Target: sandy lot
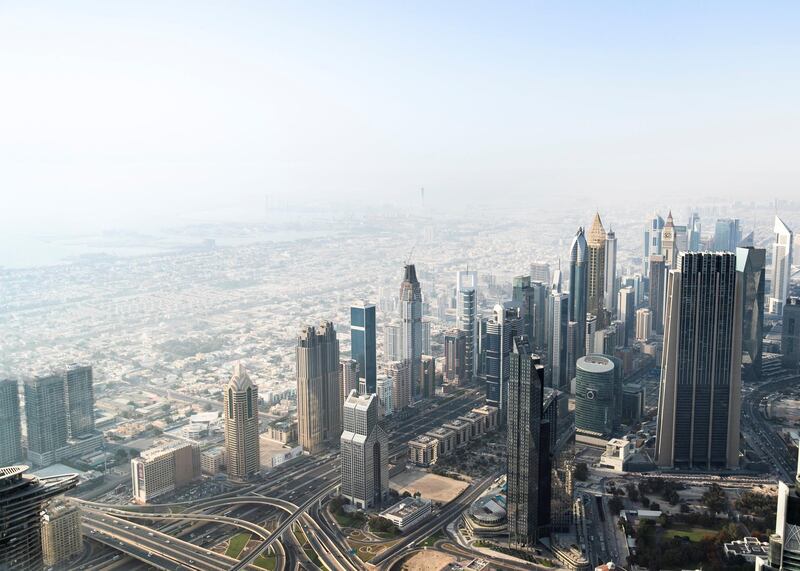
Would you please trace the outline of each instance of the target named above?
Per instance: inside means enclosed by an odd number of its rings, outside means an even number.
[[[403,564],[402,569],[412,571],[440,571],[447,568],[449,564],[455,562],[456,558],[448,554],[431,550],[427,550],[416,554]]]
[[[468,487],[469,483],[417,470],[407,470],[390,479],[390,487],[401,494],[407,491],[412,495],[419,492],[423,498],[438,502],[445,503],[451,501],[462,491]]]

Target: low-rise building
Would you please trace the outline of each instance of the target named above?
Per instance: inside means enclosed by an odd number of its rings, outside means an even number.
[[[498,490],[494,493],[489,493],[475,500],[467,511],[464,521],[468,529],[475,535],[484,536],[502,535],[507,533],[507,506],[505,496]]]
[[[456,448],[461,448],[466,446],[471,441],[472,424],[462,419],[454,419],[454,420],[444,423],[443,428],[451,430],[455,435],[455,441]]]
[[[407,497],[383,511],[380,515],[395,524],[400,531],[406,531],[412,529],[421,523],[431,515],[432,511],[432,506],[430,501],[421,498]]]
[[[174,443],[146,450],[138,457],[131,460],[133,498],[135,502],[144,504],[159,496],[173,491],[199,477],[201,470],[201,457],[199,446],[193,443]]]
[[[438,441],[438,445],[437,456],[441,457],[451,454],[457,448],[456,433],[453,431],[443,427],[439,427],[426,433],[427,436],[434,438]]]
[[[288,419],[284,419],[273,422],[269,425],[268,432],[268,437],[272,440],[285,444],[297,442],[297,423]]]
[[[65,563],[83,551],[81,520],[81,512],[77,506],[62,499],[56,499],[47,504],[42,518],[41,531],[43,562],[45,566],[52,567]]]
[[[755,564],[757,557],[766,558],[769,556],[769,543],[760,541],[754,537],[746,537],[742,540],[737,540],[724,544],[723,547],[725,556],[731,558],[737,556],[741,556],[749,563]]]
[[[409,461],[418,466],[426,467],[435,463],[438,458],[438,451],[439,443],[437,439],[426,435],[421,435],[408,442],[409,452]]]
[[[474,412],[469,412],[464,415],[457,418],[468,423],[469,423],[471,428],[470,433],[470,439],[473,440],[482,437],[485,432],[486,417]]]
[[[623,472],[627,463],[635,452],[635,445],[630,440],[614,438],[607,442],[605,450],[601,456],[599,463],[600,467],[609,468],[619,472]]]
[[[225,451],[223,447],[217,447],[203,451],[201,454],[201,473],[214,476],[222,472],[225,461]]]
[[[486,418],[485,427],[485,432],[490,432],[496,430],[498,426],[498,408],[490,405],[484,405],[480,407],[473,409],[472,412],[482,415]]]

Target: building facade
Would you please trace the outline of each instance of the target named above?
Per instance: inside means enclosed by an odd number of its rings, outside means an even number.
[[[763,331],[765,288],[765,275],[766,253],[765,249],[750,247],[737,247],[736,252],[737,278],[742,287],[742,357],[743,373],[746,379],[753,381],[761,379],[763,344]]]
[[[785,368],[796,370],[800,367],[800,298],[796,297],[789,297],[783,309],[783,320],[781,340],[781,346],[782,360]]]
[[[341,494],[358,508],[367,509],[382,506],[388,495],[388,437],[379,423],[379,405],[375,394],[358,396],[354,391],[346,400],[343,408],[344,428],[340,438],[341,460]]]
[[[461,384],[466,383],[471,376],[467,374],[468,366],[466,357],[467,345],[467,336],[465,331],[457,329],[446,332],[444,336],[444,381],[450,384]]]
[[[23,455],[21,440],[21,426],[19,396],[19,390],[17,381],[12,379],[1,379],[0,384],[0,467],[13,465],[20,461]]]
[[[192,443],[182,443],[178,442],[156,447],[143,451],[140,456],[131,460],[132,490],[133,499],[136,503],[145,504],[162,495],[173,492],[201,476],[201,457],[199,445]]]
[[[401,411],[410,406],[412,399],[411,374],[408,361],[391,361],[386,364],[386,376],[391,379],[392,387],[392,400],[393,404],[392,408],[394,412]]]
[[[575,431],[580,435],[607,439],[614,429],[616,384],[615,365],[613,361],[605,355],[597,354],[592,354],[579,359],[576,365],[575,420]]]
[[[648,302],[652,315],[653,331],[658,334],[662,334],[664,330],[664,303],[666,286],[667,270],[664,256],[660,255],[655,255],[650,258],[649,266],[650,270],[649,275],[649,285]]]
[[[570,252],[568,314],[568,321],[575,322],[578,330],[585,331],[586,326],[588,273],[588,250],[583,228],[579,228],[571,244]],[[577,358],[585,354],[585,340],[581,340],[575,348],[576,352],[573,357]]]
[[[350,308],[351,320],[351,357],[359,364],[359,374],[364,378],[368,393],[374,393],[377,376],[376,347],[376,309],[374,304],[365,303],[354,305]],[[349,394],[349,390],[342,395],[342,403]],[[359,386],[357,380],[355,386]]]
[[[605,297],[604,303],[607,310],[613,316],[617,315],[617,294],[618,290],[617,279],[617,266],[616,262],[617,256],[617,240],[613,229],[610,229],[606,236],[605,249],[605,266],[604,275],[605,281],[604,285]]]
[[[404,278],[400,287],[400,311],[401,327],[400,360],[408,361],[408,366],[411,373],[411,385],[414,398],[418,393],[421,357],[423,352],[422,294],[420,284],[417,278],[415,266],[407,263],[404,270]]]
[[[456,296],[457,308],[457,328],[465,332],[466,340],[465,368],[467,376],[463,382],[469,382],[477,372],[478,362],[477,356],[478,348],[478,306],[477,294],[478,290],[477,271],[458,271],[457,276]]]
[[[232,376],[224,391],[224,427],[227,474],[230,479],[236,481],[245,481],[260,471],[259,419],[258,408],[258,387],[252,382],[243,365],[237,363]]]
[[[61,500],[51,500],[47,505],[44,512],[41,529],[43,562],[46,567],[53,567],[63,564],[83,552],[83,547],[81,523],[82,519],[80,510],[78,506]]]
[[[299,335],[296,350],[298,429],[299,443],[307,453],[316,454],[337,440],[341,431],[341,410],[342,402],[339,390],[339,342],[332,322],[324,322],[316,328],[308,326]]]
[[[737,286],[736,257],[732,252],[718,253],[685,253],[680,255],[677,268],[669,273],[666,306],[667,310],[658,411],[656,459],[658,465],[664,467],[712,469],[738,468],[739,432],[741,405],[741,366],[742,288]]]
[[[774,226],[775,240],[773,244],[772,256],[771,293],[769,308],[771,314],[782,315],[783,305],[789,295],[793,256],[793,244],[794,236],[792,231],[779,217],[775,216]]]
[[[645,342],[649,340],[652,335],[652,313],[650,309],[646,308],[641,308],[636,311],[636,340],[640,342]]]
[[[41,376],[26,380],[24,384],[25,404],[28,444],[28,455],[35,465],[47,465],[55,462],[58,449],[66,448],[68,437],[68,424],[65,386],[62,374],[54,374],[46,376]]]
[[[501,415],[505,415],[506,407],[509,367],[509,355],[512,349],[512,341],[515,336],[522,334],[523,325],[518,306],[512,302],[508,302],[502,305],[495,305],[492,318],[487,322],[486,378],[487,403],[498,407],[501,411]]]
[[[606,233],[601,221],[599,213],[596,213],[587,236],[587,253],[588,257],[587,276],[587,312],[597,316],[600,327],[606,326],[609,320],[605,312],[604,304],[605,266],[605,243]]]
[[[93,376],[92,366],[72,364],[64,372],[65,392],[67,403],[68,431],[69,437],[75,439],[93,434],[95,427]]]
[[[420,367],[420,384],[421,384],[419,393],[421,398],[429,398],[434,397],[436,385],[436,358],[430,355],[422,355]]]

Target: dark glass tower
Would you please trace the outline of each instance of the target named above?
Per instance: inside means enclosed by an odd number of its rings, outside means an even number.
[[[737,275],[742,288],[743,319],[742,332],[742,362],[745,378],[752,381],[761,379],[763,334],[766,249],[750,247],[738,247],[736,253]]]
[[[514,337],[522,333],[523,322],[519,314],[519,309],[513,302],[494,306],[494,316],[487,322],[486,369],[486,380],[487,402],[500,409],[500,421],[504,422],[506,412],[509,371],[509,355],[512,349],[512,342]]]
[[[518,304],[520,308],[520,312],[523,322],[523,332],[531,342],[533,339],[533,334],[534,316],[535,308],[531,283],[530,276],[516,276],[513,278],[512,301]]]
[[[372,394],[376,392],[377,369],[376,364],[376,315],[375,304],[365,304],[351,306],[351,357],[358,362],[360,374],[365,380],[367,393]]]
[[[556,430],[543,415],[544,370],[539,358],[531,353],[528,341],[524,335],[513,338],[513,348],[509,356],[507,459],[507,509],[509,536],[509,544],[515,546],[531,546],[548,534],[550,522],[550,479],[551,465],[550,456],[551,430]]]
[[[570,251],[569,306],[567,321],[577,322],[577,331],[582,332],[578,337],[573,358],[577,359],[585,354],[586,315],[587,311],[588,248],[583,228],[579,228],[572,242]]]
[[[665,261],[665,257],[661,255],[651,255],[649,263],[649,286],[648,301],[652,316],[652,323],[653,329],[657,334],[662,334],[664,330],[664,299],[666,276],[667,271]]]
[[[658,465],[665,467],[711,469],[738,468],[740,412],[741,406],[742,288],[737,287],[736,255],[730,252],[718,253],[685,253],[679,256],[678,267],[669,274],[667,290],[664,351],[659,398],[656,458]]]

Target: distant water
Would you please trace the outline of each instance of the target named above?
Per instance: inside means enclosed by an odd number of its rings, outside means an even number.
[[[214,240],[217,246],[232,246],[263,242],[286,241],[325,236],[328,232],[317,230],[291,230],[285,229],[273,230],[252,228],[244,232],[232,226],[215,226],[207,229],[193,228],[160,233],[137,234],[133,233],[108,233],[94,235],[63,237],[41,236],[23,236],[0,233],[0,269],[26,268],[64,264],[99,257],[112,257],[117,258],[152,255],[179,251],[193,247],[200,247],[204,240]]]

